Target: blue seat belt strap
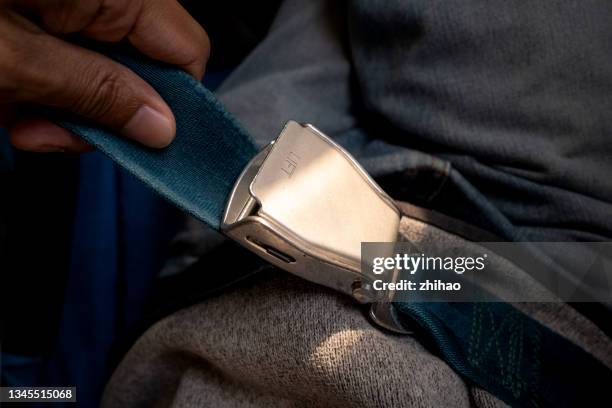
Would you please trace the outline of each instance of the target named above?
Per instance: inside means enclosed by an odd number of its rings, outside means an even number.
[[[605,381],[612,385],[612,371],[588,353],[505,303],[473,304],[423,303],[401,303],[396,306],[401,318],[407,325],[415,322],[424,329],[448,364],[465,378],[514,406],[569,405],[603,395]],[[128,67],[152,85],[173,110],[177,123],[176,140],[165,150],[148,149],[87,122],[76,119],[60,119],[58,123],[83,138],[176,205],[214,228],[219,228],[227,199],[239,175],[258,150],[250,136],[224,108],[209,91],[186,74],[173,68],[160,65],[130,53],[115,52],[109,55]],[[500,346],[502,340],[506,340],[506,346]],[[486,330],[492,330],[489,337]]]
[[[486,390],[510,405],[525,407],[552,406],[558,407],[595,406],[605,400],[611,401],[608,388],[612,383],[612,371],[580,347],[534,320],[509,304],[501,302],[471,303],[432,303],[405,302],[396,304],[399,318],[405,326],[414,329],[416,323],[425,338],[449,365],[466,380]]]
[[[219,229],[226,201],[240,173],[259,150],[248,134],[207,89],[187,74],[174,68],[154,63],[141,57],[118,51],[110,56],[129,68],[153,86],[173,110],[177,125],[176,138],[167,149],[149,149],[88,122],[76,119],[60,120],[59,124],[80,136],[177,206],[214,228]]]

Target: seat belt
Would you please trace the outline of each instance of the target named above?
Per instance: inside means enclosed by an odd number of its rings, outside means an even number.
[[[276,140],[260,152],[249,135],[207,89],[182,71],[151,61],[128,50],[112,50],[108,55],[129,68],[153,86],[173,110],[177,124],[176,139],[167,149],[159,150],[144,147],[88,122],[73,118],[57,117],[56,122],[80,136],[174,204],[214,228],[218,229],[269,262],[293,274],[344,293],[363,303],[373,303],[370,316],[382,327],[404,334],[416,327],[450,366],[466,380],[490,392],[512,406],[570,406],[609,399],[607,387],[612,383],[612,371],[581,348],[505,303],[383,303],[373,293],[367,276],[360,271],[360,242],[391,242],[397,238],[400,214],[394,203],[372,180],[347,152],[313,127],[290,122]],[[469,328],[479,325],[481,337],[469,336]]]
[[[168,148],[159,150],[146,148],[116,135],[112,132],[77,119],[60,120],[59,124],[80,136],[174,204],[215,229],[220,229],[226,202],[239,175],[259,150],[249,135],[215,98],[212,93],[184,72],[148,61],[137,55],[131,55],[117,50],[112,56],[151,84],[173,110],[177,125],[176,138]]]

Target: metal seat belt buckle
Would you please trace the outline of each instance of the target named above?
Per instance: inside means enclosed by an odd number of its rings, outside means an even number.
[[[380,325],[391,330],[404,332],[390,316],[390,305],[381,293],[373,290],[372,277],[361,271],[361,242],[397,242],[401,214],[391,198],[376,184],[362,167],[340,146],[312,126],[289,121],[277,139],[251,160],[238,179],[227,203],[222,224],[222,232],[276,266],[302,278],[346,294],[363,303],[373,303],[369,315]]]

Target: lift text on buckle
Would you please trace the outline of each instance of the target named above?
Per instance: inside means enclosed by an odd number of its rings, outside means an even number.
[[[361,271],[361,242],[395,242],[398,237],[400,213],[392,199],[381,190],[365,171],[345,150],[312,126],[289,121],[277,139],[261,151],[249,164],[236,182],[225,211],[222,227],[224,233],[273,264],[295,275],[349,295],[362,303],[371,303],[370,316],[381,326],[396,331],[403,331],[395,322],[391,314],[389,299],[372,289],[372,278]]]

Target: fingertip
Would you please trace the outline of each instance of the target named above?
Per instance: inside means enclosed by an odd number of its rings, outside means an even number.
[[[202,79],[210,53],[210,40],[205,30],[187,11],[179,2],[162,1],[144,3],[130,34],[126,37],[138,50],[149,57],[181,68],[198,80]],[[157,30],[158,26],[164,26],[164,30]]]
[[[195,56],[191,62],[183,67],[190,74],[199,81],[202,81],[206,70],[207,63],[210,57],[211,47],[210,39],[205,31],[198,25],[198,35],[193,36],[198,40],[192,41],[195,45],[193,53]]]
[[[8,129],[9,139],[13,146],[18,149],[34,152],[48,153],[52,152],[79,153],[93,150],[93,147],[79,137],[51,122],[45,119],[31,118],[19,120]]]

